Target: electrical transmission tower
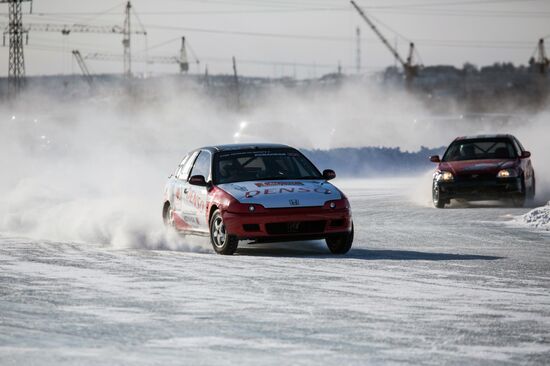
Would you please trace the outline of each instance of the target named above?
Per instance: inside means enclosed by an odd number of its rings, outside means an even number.
[[[8,82],[8,95],[11,97],[15,97],[20,91],[24,83],[25,69],[23,46],[23,40],[24,36],[29,36],[23,27],[22,16],[22,3],[30,0],[0,0],[0,3],[8,3],[9,7],[9,22],[7,32],[9,36],[9,59]]]
[[[123,54],[124,74],[127,78],[131,78],[131,42],[130,44],[131,38],[130,39],[131,31],[131,4],[129,0],[126,5],[125,12],[125,18],[123,30],[123,42],[122,40],[123,48]]]
[[[12,20],[12,5],[18,4],[19,14],[21,14],[21,1],[31,1],[33,0],[0,0],[0,3],[10,3],[10,19],[9,24],[0,23],[0,27],[7,29],[4,34],[10,33],[10,74],[11,72],[11,59],[14,42],[12,42],[12,34],[16,33],[20,35],[20,48],[21,60],[23,60],[22,45],[23,34],[28,34],[28,32],[58,32],[65,36],[75,33],[92,33],[115,34],[123,34],[123,40],[122,42],[123,46],[124,76],[131,76],[131,51],[130,36],[131,34],[147,36],[147,33],[143,25],[138,19],[139,29],[132,29],[130,21],[132,11],[137,19],[137,14],[134,12],[130,2],[127,2],[125,10],[125,20],[122,28],[120,25],[106,26],[79,24],[66,25],[60,24],[36,23],[28,23],[23,27],[22,23],[19,19],[19,31],[15,32],[12,31],[12,24],[16,24]]]
[[[232,57],[233,72],[234,82],[236,103],[237,109],[240,109],[241,105],[240,96],[239,79],[237,69],[237,64],[235,56]]]

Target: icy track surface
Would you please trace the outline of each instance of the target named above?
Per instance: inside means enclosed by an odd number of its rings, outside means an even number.
[[[95,244],[37,241],[0,234],[0,365],[204,365],[277,365],[282,364],[305,365],[426,364],[437,365],[548,364],[550,355],[550,235],[501,223],[529,210],[500,207],[453,208],[442,210],[416,204],[399,192],[404,183],[366,182],[362,188],[347,187],[354,211],[356,238],[354,249],[345,257],[330,256],[321,242],[242,247],[234,257],[172,251],[118,250]]]

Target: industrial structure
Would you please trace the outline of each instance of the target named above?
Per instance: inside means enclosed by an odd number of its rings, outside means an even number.
[[[392,54],[401,64],[404,70],[406,80],[408,86],[412,82],[413,78],[418,75],[419,65],[415,65],[413,61],[415,50],[415,46],[412,41],[409,45],[409,53],[405,62],[398,52],[388,41],[375,25],[367,16],[365,12],[355,3],[355,1],[351,0],[351,3],[360,15],[370,27]]]
[[[141,56],[131,56],[130,60],[134,62],[143,62],[151,64],[178,64],[180,73],[187,73],[189,70],[189,60],[187,54],[186,40],[185,37],[181,37],[181,45],[179,55],[175,56],[149,56],[145,55]],[[84,56],[84,59],[104,61],[120,61],[121,59],[125,60],[126,54],[122,55],[103,53],[90,53]],[[199,59],[194,55],[194,61],[198,66],[200,63]]]
[[[237,64],[235,56],[233,56],[232,59],[233,74],[235,91],[235,99],[238,110],[241,106],[240,95],[239,76],[238,78]]]
[[[22,15],[22,4],[25,2],[30,2],[32,7],[32,0],[0,0],[0,3],[7,3],[9,7],[9,15],[7,28],[4,32],[4,46],[6,32],[9,36],[9,54],[8,87],[8,94],[12,99],[18,94],[23,86],[25,74],[25,67],[23,47],[23,39],[25,36],[28,43],[28,35],[23,26]]]
[[[58,32],[65,36],[75,33],[90,33],[113,34],[121,34],[123,37],[122,43],[123,47],[123,72],[126,77],[131,77],[131,35],[133,34],[146,36],[148,34],[142,25],[137,29],[133,29],[131,26],[132,4],[128,1],[125,8],[125,19],[122,27],[118,25],[108,26],[89,25],[81,24],[66,25],[42,23],[29,23],[22,27],[22,33],[35,32]],[[20,0],[5,0],[15,2]],[[5,26],[5,24],[1,24],[0,26]],[[21,51],[22,54],[22,46]]]
[[[88,84],[88,85],[92,86],[93,84],[93,78],[81,54],[79,50],[73,50],[72,53],[77,62],[78,65],[81,70],[85,80]]]
[[[77,33],[118,34],[122,36],[122,53],[113,53],[91,52],[86,54],[75,49],[72,54],[87,83],[91,85],[94,80],[87,64],[87,60],[118,61],[122,66],[123,75],[129,79],[132,75],[132,62],[141,62],[152,64],[175,64],[181,74],[188,73],[190,68],[189,56],[198,66],[200,62],[185,38],[181,36],[181,46],[179,52],[166,56],[148,56],[148,45],[143,52],[132,52],[132,39],[135,43],[135,35],[148,36],[146,31],[130,1],[126,1],[118,5],[117,13],[111,14],[117,16],[124,14],[124,19],[120,18],[119,25],[100,25],[76,23],[63,24],[64,20],[59,23],[23,23],[22,10],[24,3],[30,4],[32,13],[32,0],[0,0],[0,4],[6,4],[9,9],[9,22],[0,22],[0,27],[4,27],[4,46],[9,37],[8,96],[16,96],[24,85],[25,69],[25,60],[23,50],[24,42],[28,41],[30,32],[49,32],[60,33],[64,37]],[[350,0],[351,4],[396,60],[403,68],[403,72],[393,73],[394,67],[389,75],[396,75],[400,84],[404,74],[407,88],[411,86],[421,67],[414,43],[410,41],[407,57],[401,57],[397,45],[392,45],[380,30],[383,23],[364,11],[354,0]],[[343,70],[360,75],[365,69],[366,60],[361,53],[364,42],[364,34],[359,27],[355,27],[354,37],[344,39],[355,43],[355,54],[351,53],[350,64],[343,66],[338,60],[338,76]],[[550,61],[544,48],[544,38],[540,38],[529,62],[531,77],[534,72],[547,77]],[[240,65],[246,64],[261,65],[274,65],[274,76],[278,67],[307,67],[314,70],[318,67],[333,70],[334,64],[303,63],[239,58]],[[246,91],[244,77],[240,81],[237,72],[236,60],[233,56],[233,76],[230,81],[234,86],[237,100],[240,93]],[[432,82],[429,77],[434,73],[433,68],[423,68],[421,77],[413,84],[419,89]],[[228,65],[230,59],[210,57],[201,61],[217,62]],[[180,38],[178,37],[152,47],[153,48],[172,42],[178,42]],[[547,78],[538,78],[541,85],[547,82]],[[208,69],[204,68],[206,82],[208,78]],[[339,40],[343,37],[333,37],[328,39]],[[272,34],[268,36],[290,36]],[[62,53],[68,53],[64,46]],[[163,26],[150,25],[151,28]],[[255,33],[264,36],[268,34]],[[312,36],[302,36],[307,39]],[[396,34],[390,27],[385,26]]]
[[[23,48],[23,40],[28,41],[28,33],[32,31],[35,32],[60,32],[63,36],[67,36],[73,33],[92,33],[115,34],[122,34],[124,75],[131,78],[131,34],[144,35],[148,35],[142,24],[138,29],[133,29],[131,25],[131,20],[133,9],[130,1],[126,2],[124,23],[122,27],[117,25],[111,26],[102,26],[78,24],[67,25],[40,23],[31,23],[23,25],[22,8],[22,2],[30,2],[32,7],[32,0],[0,0],[0,3],[7,3],[9,6],[9,20],[7,24],[0,24],[0,27],[4,28],[4,46],[6,41],[6,34],[9,34],[9,53],[8,94],[12,97],[16,96],[23,86],[25,74],[25,68]],[[79,57],[72,52],[80,66]],[[81,54],[80,61],[83,61]]]
[[[536,56],[531,58],[530,63],[533,63],[536,68],[540,74],[545,75],[547,72],[550,65],[550,61],[546,54],[544,40],[542,37],[539,41],[535,52]]]

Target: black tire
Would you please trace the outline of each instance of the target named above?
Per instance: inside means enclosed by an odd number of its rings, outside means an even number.
[[[332,254],[338,254],[340,255],[345,254],[351,249],[354,237],[354,228],[352,222],[352,227],[351,231],[337,236],[332,236],[325,239],[327,246]]]
[[[169,202],[165,202],[162,213],[163,221],[166,227],[174,227],[174,225],[171,213],[172,213],[171,208],[171,206]]]
[[[210,220],[210,239],[212,246],[216,253],[224,255],[233,255],[238,247],[238,239],[235,235],[230,235],[225,229],[222,216],[219,210],[216,210],[213,214]]]
[[[445,207],[445,205],[446,201],[441,199],[440,195],[439,188],[436,182],[433,183],[432,192],[432,200],[435,207],[441,209]]]
[[[526,191],[525,178],[522,178],[521,187],[521,193],[518,194],[512,198],[512,200],[513,206],[519,208],[524,207],[526,199],[528,195]]]

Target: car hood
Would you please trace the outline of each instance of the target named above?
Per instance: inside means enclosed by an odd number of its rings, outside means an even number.
[[[339,190],[331,184],[322,180],[294,180],[292,181],[253,181],[221,184],[217,186],[226,192],[242,203],[253,204],[260,204],[266,208],[305,207],[323,206],[326,201],[341,199],[342,196]]]
[[[440,170],[449,171],[455,175],[457,175],[487,173],[492,173],[496,174],[499,170],[504,169],[512,168],[516,167],[516,160],[490,159],[486,160],[470,160],[462,161],[442,162],[439,167]]]

